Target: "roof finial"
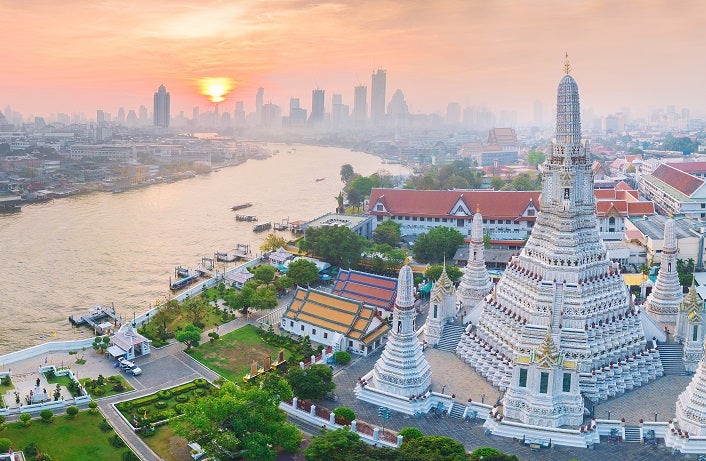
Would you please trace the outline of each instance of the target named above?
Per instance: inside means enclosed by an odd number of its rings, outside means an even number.
[[[476,213],[480,213],[480,204],[478,203],[477,202]]]
[[[565,53],[564,70],[567,75],[570,75],[571,67],[568,56],[568,52]]]

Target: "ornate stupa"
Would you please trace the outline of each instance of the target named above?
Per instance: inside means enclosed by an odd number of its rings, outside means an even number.
[[[653,290],[647,298],[645,304],[648,313],[658,321],[668,323],[672,323],[676,322],[679,309],[683,296],[682,288],[679,282],[677,267],[677,254],[678,252],[674,219],[669,218],[665,223],[664,236],[664,242],[661,255],[661,264]]]
[[[359,399],[379,405],[383,404],[398,411],[411,413],[398,405],[400,399],[405,402],[424,396],[429,391],[431,384],[431,369],[423,353],[421,345],[416,335],[415,320],[417,314],[415,308],[413,273],[408,264],[400,269],[398,281],[398,290],[392,317],[392,324],[384,350],[371,371],[357,387],[356,392]]]
[[[457,296],[461,303],[461,307],[464,311],[469,312],[477,306],[484,297],[492,291],[493,285],[486,267],[484,257],[483,224],[483,219],[479,209],[473,216],[471,238],[469,245],[469,254],[467,264],[463,271],[463,275],[457,291]]]
[[[704,303],[696,291],[695,282],[693,281],[688,294],[684,298],[677,316],[675,335],[675,339],[683,344],[683,359],[685,368],[687,372],[695,372],[700,361],[703,355],[704,329]]]
[[[453,321],[457,313],[456,303],[455,288],[446,271],[446,265],[444,261],[442,272],[439,278],[435,283],[430,294],[430,300],[429,311],[425,325],[425,339],[429,345],[435,346],[441,338],[444,324]]]
[[[607,398],[643,384],[663,373],[658,352],[647,345],[638,310],[631,306],[627,288],[615,264],[608,259],[605,246],[598,233],[592,173],[587,144],[582,144],[578,88],[567,61],[565,65],[566,74],[559,83],[557,95],[556,137],[551,154],[542,167],[542,189],[540,210],[530,236],[520,254],[511,258],[492,295],[484,300],[476,331],[467,331],[457,349],[458,354],[494,385],[504,389],[509,385],[516,355],[531,354],[543,341],[548,328],[557,333],[553,340],[564,359],[576,362],[582,394],[594,401]]]

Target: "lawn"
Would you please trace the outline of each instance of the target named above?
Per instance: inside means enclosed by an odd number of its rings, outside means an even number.
[[[188,441],[182,437],[178,436],[170,425],[165,425],[159,427],[153,436],[142,439],[149,447],[153,451],[161,458],[166,461],[191,461],[190,453],[191,451],[187,445]]]
[[[113,375],[103,379],[104,381],[102,385],[98,384],[98,379],[84,378],[79,380],[83,387],[87,389],[90,395],[94,397],[102,398],[134,390],[134,389],[121,375]]]
[[[126,447],[118,449],[110,445],[109,438],[115,434],[112,430],[107,432],[101,432],[99,425],[103,419],[101,414],[92,415],[85,411],[80,413],[74,420],[69,420],[62,416],[55,416],[53,423],[44,423],[39,419],[33,419],[30,427],[21,427],[20,423],[8,423],[6,429],[2,431],[1,436],[12,440],[14,450],[24,449],[29,443],[34,442],[40,451],[48,453],[54,461],[109,461],[121,459],[123,452],[128,451]]]
[[[251,363],[255,360],[260,368],[263,364],[265,355],[271,355],[272,362],[276,361],[280,348],[264,343],[257,332],[258,328],[251,325],[246,325],[241,328],[221,336],[218,340],[205,342],[188,352],[194,358],[223,377],[235,383],[240,383],[245,375],[249,373]],[[291,354],[285,348],[285,361]]]

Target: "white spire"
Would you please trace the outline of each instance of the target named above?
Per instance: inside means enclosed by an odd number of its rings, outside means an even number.
[[[396,295],[395,305],[401,309],[408,309],[413,307],[415,301],[414,296],[414,290],[413,273],[409,265],[404,265],[401,269],[398,278],[397,297]]]

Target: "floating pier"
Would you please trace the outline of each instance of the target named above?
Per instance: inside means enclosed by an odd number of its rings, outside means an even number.
[[[70,323],[74,326],[80,326],[87,325],[96,331],[100,331],[102,335],[104,328],[103,324],[106,320],[112,324],[120,321],[115,311],[114,306],[105,306],[107,307],[100,306],[96,306],[90,309],[85,313],[77,317],[73,315],[69,316]]]

